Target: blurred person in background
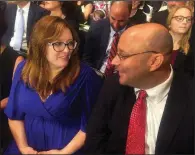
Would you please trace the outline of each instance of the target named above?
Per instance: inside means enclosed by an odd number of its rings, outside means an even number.
[[[106,14],[104,10],[95,10],[93,14],[93,20],[96,21],[106,18]]]
[[[13,1],[10,3],[8,3],[5,12],[5,16],[6,30],[2,38],[2,42],[1,44],[3,52],[5,48],[6,51],[13,50],[20,54],[21,54],[26,57],[28,47],[28,43],[33,26],[40,18],[44,16],[49,14],[50,13],[46,10],[40,7],[29,1]]]
[[[91,26],[88,33],[87,33],[85,46],[83,55],[82,60],[91,66],[107,76],[108,76],[114,73],[114,68],[112,64],[111,65],[111,61],[116,54],[116,48],[120,36],[125,30],[126,29],[131,26],[129,19],[132,7],[131,2],[125,1],[113,1],[111,4],[110,13],[108,18],[101,20],[100,20],[92,25]]]
[[[90,16],[93,12],[94,9],[93,6],[92,2],[88,1],[86,1],[80,0],[82,1],[77,1],[77,4],[78,8],[81,8],[84,18],[84,24],[85,22],[90,23]]]
[[[146,15],[144,14],[142,9],[140,9],[140,5],[141,6],[143,2],[139,0],[132,0],[132,8],[131,12],[130,19],[129,19],[131,24],[134,25],[143,23],[147,22],[146,19]]]
[[[168,15],[170,10],[176,6],[180,6],[185,5],[186,1],[167,1],[167,9],[159,12],[154,13],[152,16],[151,22],[162,24],[163,26],[167,26],[166,22],[167,20]]]
[[[73,17],[72,14],[74,14],[74,10],[71,11],[73,12],[68,12],[68,8],[70,4],[70,2],[60,1],[42,1],[41,6],[50,11],[52,13],[49,15],[53,16],[57,16],[63,19],[67,20],[68,23],[72,26],[78,31],[79,27],[79,24],[74,15]]]
[[[170,10],[169,13],[167,20],[167,26],[171,35],[173,39],[173,48],[172,59],[171,63],[173,67],[176,71],[179,70],[183,69],[185,60],[190,51],[189,52],[190,48],[189,39],[190,39],[192,26],[194,21],[193,12],[192,8],[191,8],[187,6],[176,6]],[[193,67],[195,66],[186,66],[186,68],[193,70]]]
[[[85,130],[92,107],[95,102],[102,84],[102,79],[89,67],[79,61],[77,52],[79,43],[79,40],[75,31],[68,23],[59,17],[51,16],[46,16],[37,22],[33,30],[31,39],[29,45],[29,53],[27,59],[18,65],[14,75],[10,96],[5,111],[9,121],[9,125],[15,141],[11,143],[5,152],[5,154],[59,154],[73,154],[83,147],[85,139]]]

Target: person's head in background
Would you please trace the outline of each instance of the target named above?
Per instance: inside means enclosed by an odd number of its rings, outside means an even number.
[[[185,54],[187,54],[189,49],[189,39],[191,34],[191,30],[194,19],[193,16],[193,12],[190,7],[184,6],[177,6],[173,8],[172,8],[170,12],[169,13],[167,20],[167,26],[173,38],[174,44],[174,50],[176,50],[180,48],[184,51]]]
[[[167,1],[168,10],[169,10],[176,6],[180,6],[185,5],[186,2],[184,1]]]
[[[116,68],[119,74],[119,80],[120,84],[138,88],[143,89],[148,89],[153,87],[165,81],[169,77],[171,70],[170,65],[171,59],[171,55],[173,44],[172,38],[167,29],[163,26],[159,24],[151,23],[145,24],[139,24],[131,27],[124,31],[121,36],[118,45],[117,50],[117,54],[112,61],[112,63]]]
[[[49,15],[53,16],[57,16],[63,19],[67,16],[66,15],[63,9],[63,6],[64,2],[62,1],[43,1],[41,5],[42,7],[49,11],[51,11],[51,14]]]
[[[104,10],[102,10],[98,9],[100,10],[95,10],[93,14],[93,20],[96,21],[103,19],[106,17],[106,14]]]
[[[25,83],[26,83],[36,90],[40,95],[44,97],[48,96],[49,92],[54,92],[60,89],[65,92],[65,91],[74,81],[78,74],[80,69],[80,65],[77,52],[78,50],[79,40],[77,34],[73,28],[64,20],[59,17],[51,16],[45,16],[38,21],[35,25],[30,39],[29,45],[29,49],[27,58],[27,62],[24,67],[22,77]]]
[[[131,13],[132,5],[130,1],[113,1],[111,4],[110,12],[109,17],[110,23],[113,29],[117,32],[125,28],[125,27],[128,23],[129,19]]]

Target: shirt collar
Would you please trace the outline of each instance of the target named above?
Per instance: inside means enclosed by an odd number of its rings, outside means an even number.
[[[110,36],[113,37],[116,32],[117,31],[113,31],[115,30],[111,27],[113,26],[110,26]],[[118,31],[119,36],[125,31],[126,27],[126,25],[122,30]]]
[[[32,3],[28,2],[22,9],[24,11],[28,11],[30,7],[30,4]],[[17,4],[17,9],[20,9],[18,5]]]
[[[162,83],[152,88],[145,90],[147,92],[147,96],[152,102],[157,103],[158,103],[164,99],[164,97],[166,97],[170,89],[171,84],[173,79],[173,71],[172,66],[170,66],[171,68],[171,72],[168,79]],[[139,88],[134,88],[134,90],[136,95],[137,97],[137,95],[140,90]]]

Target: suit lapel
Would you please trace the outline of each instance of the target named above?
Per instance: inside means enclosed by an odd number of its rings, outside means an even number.
[[[185,97],[185,91],[182,86],[181,79],[176,79],[175,74],[173,80],[173,81],[170,89],[165,107],[163,115],[161,121],[159,129],[156,143],[155,154],[164,153],[166,152],[172,140],[173,139],[180,122],[184,114],[185,108],[186,108],[185,103],[186,102]]]

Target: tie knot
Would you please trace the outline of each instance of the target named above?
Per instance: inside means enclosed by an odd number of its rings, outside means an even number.
[[[21,13],[23,13],[23,9],[21,8],[20,7],[18,11]]]
[[[116,32],[114,35],[114,37],[119,37],[119,33]]]
[[[146,91],[144,90],[140,90],[139,92],[138,99],[145,99],[147,95]]]

